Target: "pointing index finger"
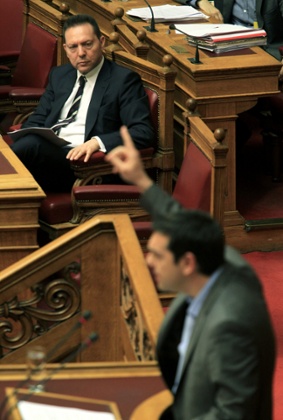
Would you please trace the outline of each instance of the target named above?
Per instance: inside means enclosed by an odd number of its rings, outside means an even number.
[[[129,149],[135,149],[135,146],[133,141],[126,126],[122,126],[120,129],[120,133],[123,140],[124,146]]]

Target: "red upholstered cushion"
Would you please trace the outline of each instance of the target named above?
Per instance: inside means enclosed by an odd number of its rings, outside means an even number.
[[[210,198],[211,176],[211,165],[207,158],[203,154],[195,145],[195,144],[191,142],[188,147],[181,167],[173,193],[173,197],[182,204],[186,208],[198,209],[209,212],[210,210]]]
[[[8,145],[12,145],[13,143],[13,142],[12,138],[8,135],[2,135],[2,137],[4,140]]]
[[[149,221],[141,221],[137,222],[133,222],[133,226],[138,238],[143,240],[148,239],[151,234],[152,230],[152,223]]]
[[[123,199],[123,200],[128,199],[134,199],[138,200],[140,195],[136,187],[128,185],[110,185],[105,184],[101,185],[90,185],[75,187],[73,189],[74,196],[77,201],[89,201]]]
[[[0,65],[0,74],[3,73],[11,72],[10,68],[9,67],[4,65]]]
[[[79,159],[75,161],[72,161],[72,167],[74,168],[79,167],[77,168],[83,167],[83,168],[87,167],[92,166],[98,163],[104,162],[105,158],[105,153],[99,151],[92,154],[89,159],[88,162],[84,162],[84,156],[83,156]],[[140,150],[140,155],[145,158],[148,157],[152,156],[154,152],[154,147],[144,149]]]
[[[91,166],[95,164],[103,162],[105,158],[105,153],[99,151],[92,154],[89,159],[88,162],[84,162],[85,155],[84,157],[83,155],[80,159],[71,162],[73,168],[74,167],[86,167]]]
[[[0,85],[0,99],[2,98],[6,98],[8,99],[9,94],[12,89],[12,86],[10,85]]]
[[[39,210],[39,219],[51,225],[56,224],[67,222],[72,218],[73,212],[71,201],[71,193],[47,193],[47,197],[43,201]]]
[[[39,100],[45,90],[45,88],[41,88],[23,87],[13,87],[10,91],[9,96],[14,100],[29,100],[34,99]]]

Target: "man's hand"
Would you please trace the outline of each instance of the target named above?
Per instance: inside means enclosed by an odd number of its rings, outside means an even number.
[[[135,185],[139,188],[140,192],[143,192],[149,188],[153,183],[152,179],[148,176],[144,169],[138,150],[136,149],[132,139],[126,127],[122,125],[120,132],[124,144],[123,146],[119,146],[107,154],[105,158],[108,162],[112,164],[113,168],[113,173],[119,174],[123,180],[127,182]]]
[[[85,155],[84,162],[87,162],[92,154],[97,151],[99,150],[99,145],[98,141],[94,138],[93,138],[78,146],[71,149],[68,153],[66,157],[68,159],[72,161],[77,160],[81,157]]]
[[[223,23],[223,17],[220,11],[215,7],[207,0],[200,0],[198,3],[198,7],[200,8],[203,13],[213,18],[217,21]]]

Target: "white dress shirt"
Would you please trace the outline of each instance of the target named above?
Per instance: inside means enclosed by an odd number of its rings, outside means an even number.
[[[84,143],[85,135],[85,127],[87,114],[89,106],[97,79],[99,73],[103,65],[104,61],[104,56],[100,63],[95,68],[85,75],[86,81],[78,112],[75,121],[72,122],[65,127],[61,128],[58,136],[70,142],[70,147],[75,147]],[[62,109],[60,114],[59,119],[65,119],[71,106],[76,93],[79,86],[79,79],[81,74],[78,70],[77,75],[77,79],[73,89],[69,97],[65,103]],[[105,152],[106,150],[102,142],[99,137],[95,137],[98,141],[100,145],[100,150]]]

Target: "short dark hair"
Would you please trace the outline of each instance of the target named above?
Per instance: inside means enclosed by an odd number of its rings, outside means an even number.
[[[98,39],[100,39],[101,35],[101,32],[97,22],[96,21],[92,16],[85,14],[78,14],[70,17],[65,21],[63,28],[63,33],[64,41],[65,43],[65,33],[69,28],[82,25],[87,23],[91,25]]]
[[[224,247],[225,243],[223,231],[219,224],[207,213],[201,211],[195,210],[180,209],[165,215],[164,215],[153,220],[153,230],[161,233],[169,237],[168,249],[173,253],[176,263],[187,252],[191,252],[195,255],[197,262],[199,271],[204,274],[209,275],[224,263]]]

